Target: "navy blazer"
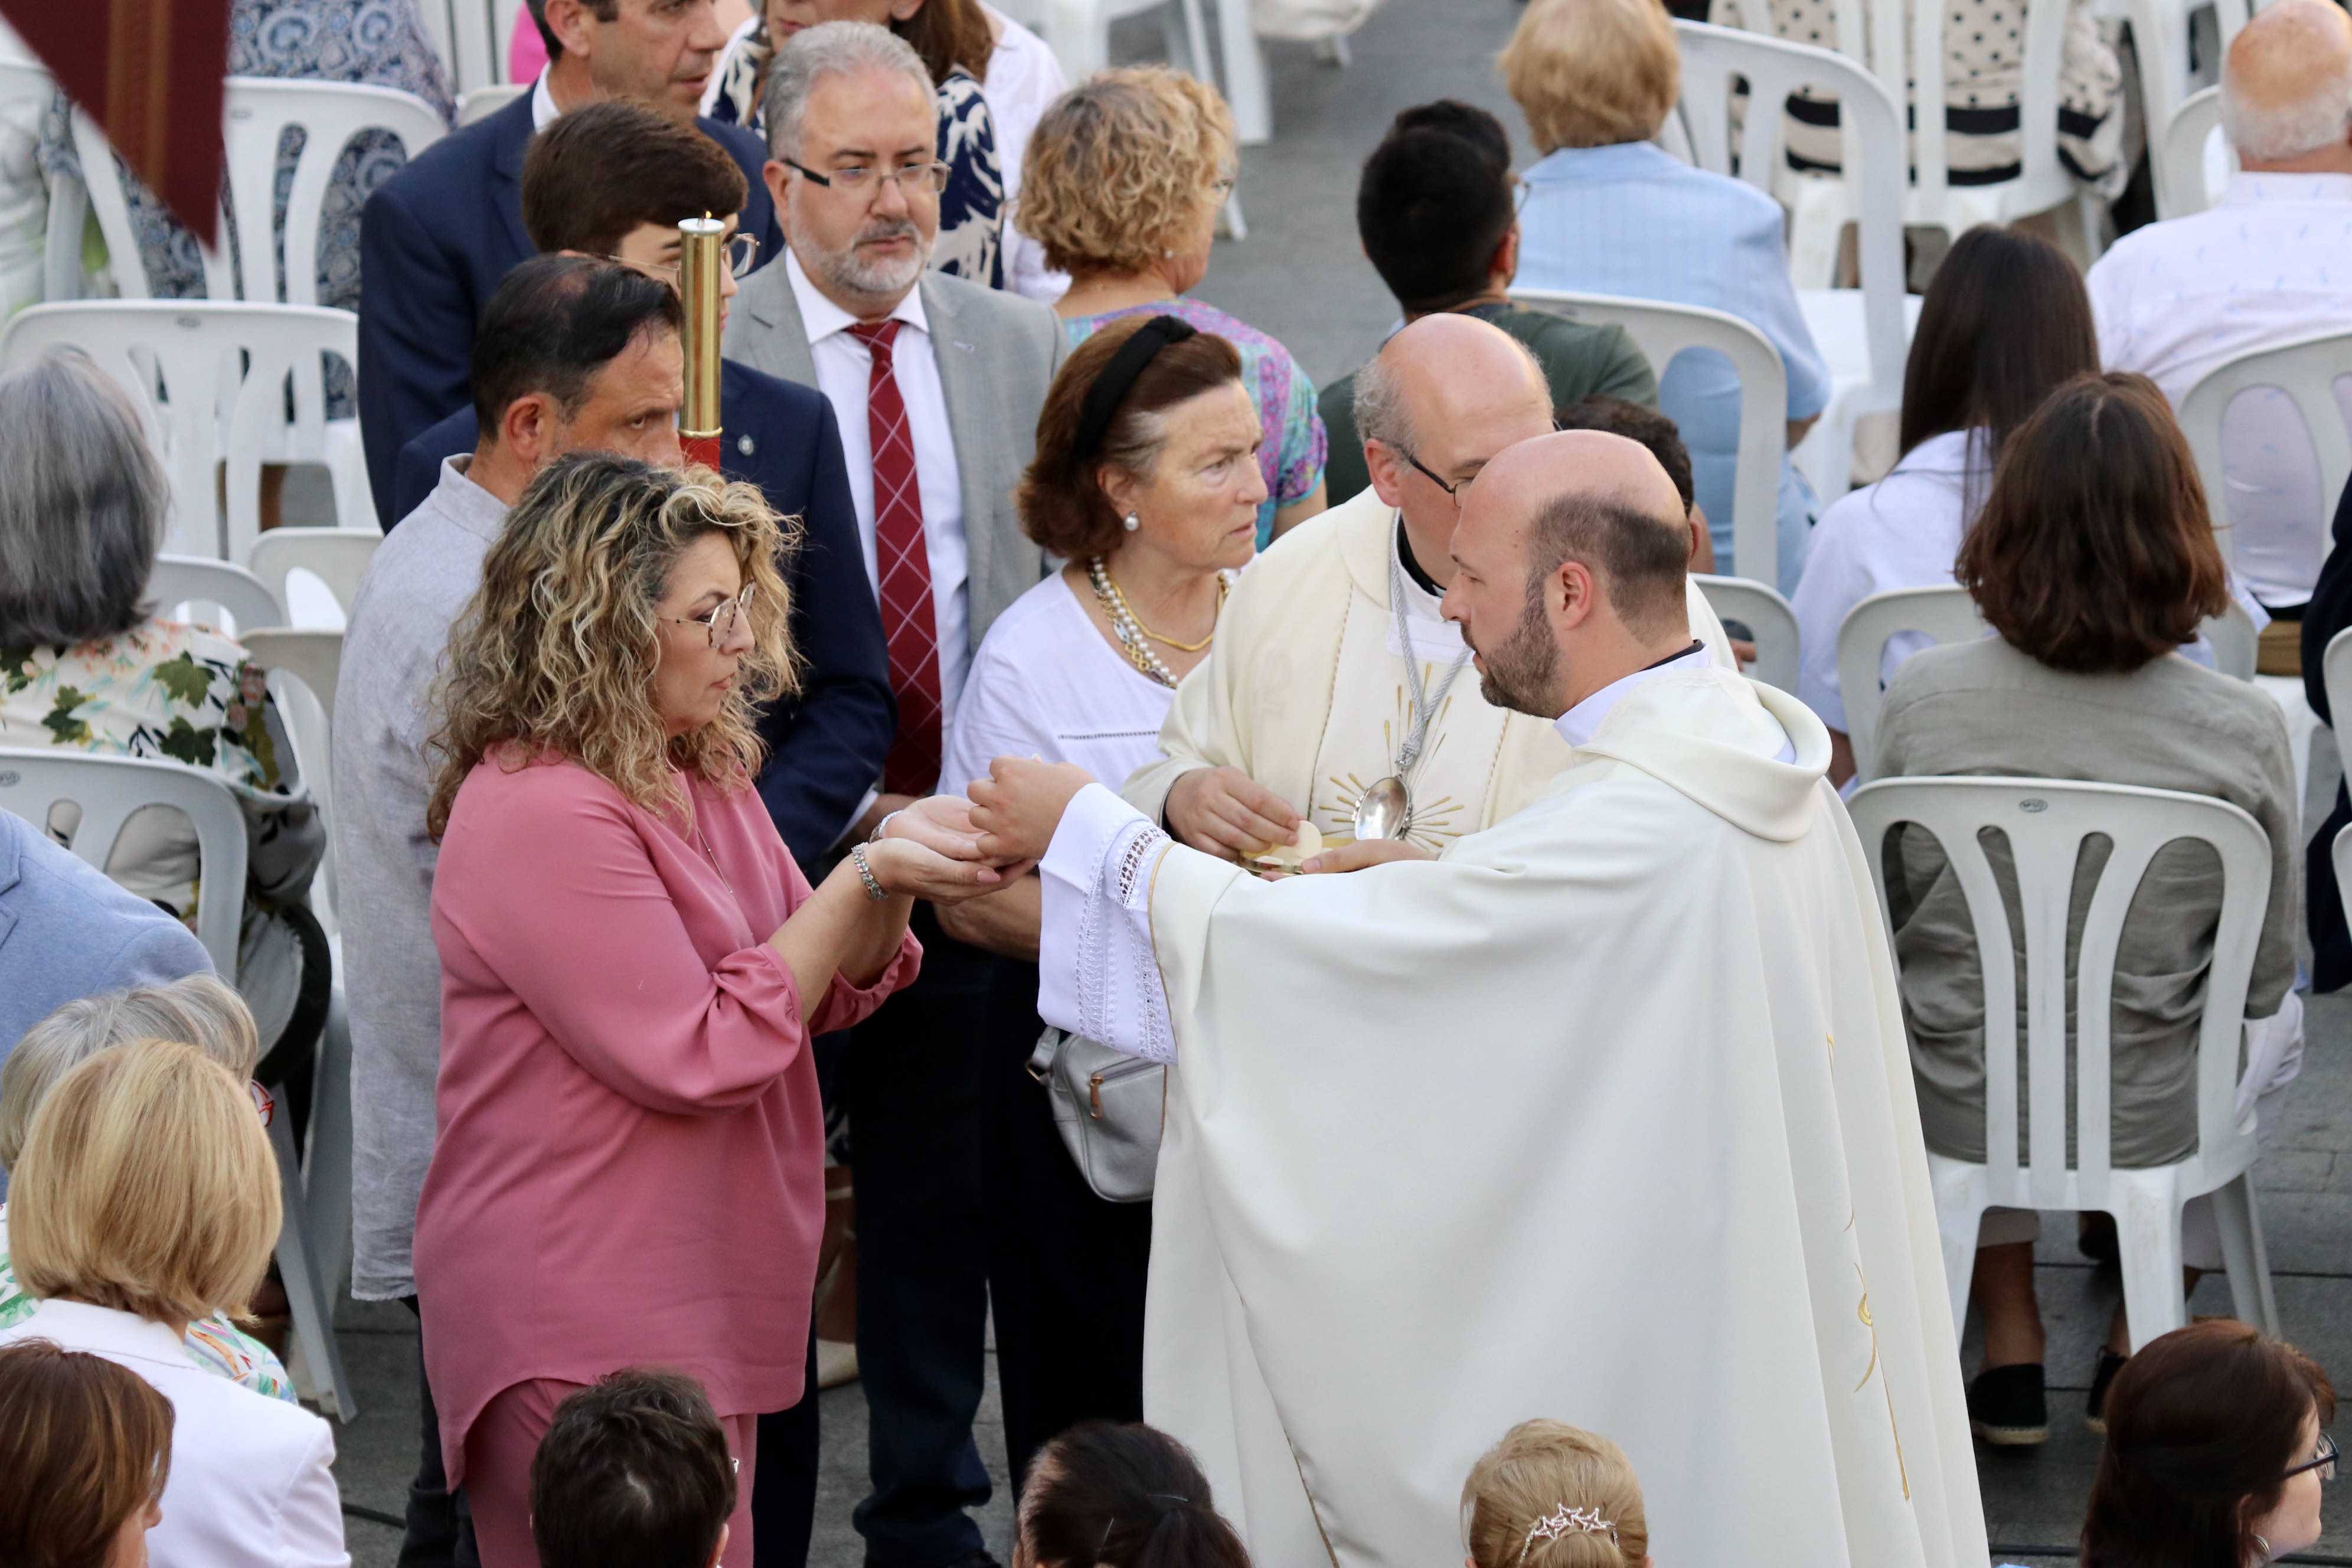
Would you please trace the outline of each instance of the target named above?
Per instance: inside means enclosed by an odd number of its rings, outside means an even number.
[[[530,92],[503,109],[436,142],[374,192],[364,205],[361,228],[362,273],[357,369],[361,431],[381,526],[388,531],[407,509],[394,505],[395,460],[405,444],[469,401],[469,356],[481,310],[509,269],[535,254],[520,211],[520,175],[533,128]],[[736,159],[750,185],[740,229],[759,238],[761,265],[780,254],[783,243],[762,174],[768,150],[758,135],[704,117],[696,125]]]
[[[804,660],[801,692],[771,703],[759,727],[769,750],[757,786],[782,838],[803,868],[812,869],[847,827],[866,792],[876,784],[895,729],[896,709],[876,595],[867,573],[832,405],[814,390],[726,361],[721,376],[722,472],[759,485],[773,509],[803,519],[804,538],[785,570],[793,596],[792,636]],[[467,405],[407,444],[400,453],[395,484],[380,490],[405,516],[436,486],[442,459],[476,449],[475,411]]]

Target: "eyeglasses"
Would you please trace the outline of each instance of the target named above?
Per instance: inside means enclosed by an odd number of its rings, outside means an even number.
[[[921,193],[935,195],[944,191],[950,176],[950,164],[939,162],[908,164],[891,171],[854,165],[836,169],[823,174],[787,158],[781,161],[815,184],[854,195],[876,189],[877,181],[898,182],[902,195],[910,197]]]
[[[723,241],[727,268],[739,280],[748,276],[755,267],[761,243],[756,236],[738,233]],[[680,264],[636,261],[613,253],[602,258],[634,268],[667,274],[675,285],[680,270]]]
[[[2286,1470],[2282,1479],[2290,1479],[2306,1471],[2316,1470],[2323,1484],[2332,1483],[2338,1475],[2338,1458],[2336,1447],[2329,1435],[2323,1433],[2319,1436],[2313,1458]]]
[[[1460,512],[1463,503],[1463,491],[1477,476],[1474,474],[1455,482],[1449,483],[1425,466],[1414,456],[1406,452],[1405,459],[1411,467],[1419,472],[1447,495],[1456,513]]]
[[[724,601],[703,616],[657,617],[658,620],[673,624],[703,626],[708,628],[710,647],[714,649],[721,648],[733,636],[741,618],[747,615],[756,584],[746,584],[738,597]]]
[[[249,1096],[265,1130],[274,1122],[275,1100],[269,1090],[257,1081],[248,1082]]]

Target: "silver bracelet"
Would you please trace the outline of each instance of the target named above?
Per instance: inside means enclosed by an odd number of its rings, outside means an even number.
[[[865,885],[869,900],[878,901],[887,899],[890,895],[874,875],[866,858],[865,845],[852,846],[850,858]]]
[[[905,808],[899,808],[886,815],[877,824],[866,842],[878,842],[886,837],[888,825],[898,815],[901,815]]]

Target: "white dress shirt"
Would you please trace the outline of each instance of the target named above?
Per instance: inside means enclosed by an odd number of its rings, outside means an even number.
[[[1630,692],[1651,679],[1675,670],[1711,668],[1714,658],[1704,643],[1695,639],[1693,645],[1680,655],[1628,674],[1590,694],[1555,721],[1554,728],[1571,748],[1581,749],[1597,735],[1612,710]],[[1785,735],[1775,762],[1792,764],[1796,756],[1793,741]]]
[[[1800,631],[1801,654],[1796,695],[1832,730],[1848,731],[1836,668],[1836,639],[1845,616],[1865,597],[1897,589],[1950,584],[1972,498],[1979,506],[1991,485],[1989,466],[1969,462],[1972,432],[1959,431],[1931,437],[1905,454],[1887,476],[1833,502],[1814,529],[1801,578],[1791,599]],[[1934,640],[1919,633],[1905,633],[1888,639],[1882,658],[1882,681],[1890,680],[1899,663]]]
[[[272,1399],[189,1363],[178,1331],[128,1312],[52,1299],[0,1336],[0,1346],[35,1338],[100,1356],[138,1374],[164,1395],[173,1409],[170,1475],[161,1500],[163,1520],[147,1533],[147,1559],[156,1568],[348,1568],[339,1494],[331,1468],[335,1446],[327,1422],[298,1405]]]
[[[907,413],[915,455],[935,609],[943,738],[952,728],[958,701],[972,657],[959,465],[919,288],[909,290],[890,315],[902,324],[893,342],[892,370]],[[783,261],[807,336],[819,387],[835,407],[867,575],[879,594],[870,428],[867,400],[873,362],[865,345],[848,332],[858,321],[811,283],[795,255],[787,249]]]
[[[2352,174],[2237,173],[2219,205],[2202,213],[2147,226],[2124,237],[2089,270],[2086,281],[2105,365],[2150,375],[2176,406],[2203,374],[2233,354],[2352,325]],[[2234,526],[2234,566],[2256,598],[2268,606],[2292,606],[2306,602],[2329,545],[2328,526],[2337,497],[2319,494],[2316,458],[2293,403],[2276,389],[2254,389],[2234,401],[2223,421],[2222,451],[2228,495],[2209,500]]]
[[[562,112],[554,102],[549,84],[549,68],[544,67],[536,79],[530,94],[534,132],[545,129]]]

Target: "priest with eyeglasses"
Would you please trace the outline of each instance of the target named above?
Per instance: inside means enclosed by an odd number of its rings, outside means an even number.
[[[1171,1068],[1157,1182],[1146,1350],[1146,1416],[1193,1447],[1258,1563],[1404,1568],[1458,1557],[1460,1480],[1496,1432],[1539,1414],[1611,1436],[1642,1474],[1659,1561],[1759,1568],[1979,1568],[1987,1543],[1894,973],[1862,847],[1825,777],[1828,733],[1800,702],[1715,666],[1689,629],[1683,506],[1654,457],[1623,437],[1583,430],[1537,437],[1503,450],[1466,491],[1443,612],[1464,629],[1487,700],[1556,723],[1568,760],[1531,805],[1443,848],[1371,837],[1305,857],[1302,875],[1269,879],[1183,845],[1078,769],[1001,757],[970,792],[983,855],[1043,860],[1041,1012],[1049,1022]]]

